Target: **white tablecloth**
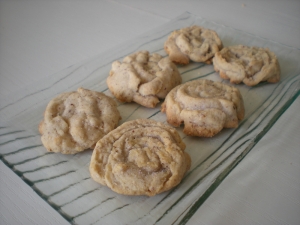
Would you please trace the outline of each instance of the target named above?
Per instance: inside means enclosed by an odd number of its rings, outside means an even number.
[[[300,49],[300,1],[294,0],[259,1],[251,0],[240,1],[236,0],[224,1],[143,1],[38,1],[17,1],[1,0],[0,5],[0,95],[8,97],[21,88],[37,80],[42,79],[80,61],[85,60],[152,29],[176,17],[186,11],[213,21],[271,40]],[[300,224],[300,149],[299,144],[300,128],[300,101],[299,97],[280,118],[267,134],[254,148],[251,152],[230,174],[197,211],[188,224]],[[68,224],[66,220],[43,200],[9,168],[0,161],[0,224]],[[260,151],[260,146],[268,146],[268,151]]]

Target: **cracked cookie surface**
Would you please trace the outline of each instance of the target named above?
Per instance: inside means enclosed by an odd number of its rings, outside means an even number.
[[[223,48],[220,52],[216,53],[215,57],[213,58],[213,62],[215,71],[219,72],[221,78],[225,79],[229,79],[231,83],[237,84],[242,82],[248,86],[254,86],[261,82],[266,81],[272,83],[277,83],[280,79],[280,67],[276,55],[267,48],[251,47],[240,45]]]
[[[216,52],[220,51],[223,45],[221,40],[218,35],[215,31],[198,26],[194,25],[195,26],[188,27],[173,31],[168,38],[164,44],[164,48],[167,53],[172,61],[178,64],[182,64],[187,65],[190,61],[199,62],[203,62],[207,64],[211,64],[214,56]]]
[[[210,137],[214,136],[224,128],[234,128],[238,126],[238,121],[244,119],[244,106],[242,97],[238,89],[221,83],[203,79],[188,82],[175,87],[167,96],[162,106],[161,111],[166,113],[167,117],[167,122],[172,125],[177,127],[184,123],[184,128],[183,132],[190,136]]]
[[[142,195],[153,196],[162,192],[166,191],[179,184],[185,173],[189,170],[191,163],[190,156],[185,151],[185,145],[176,130],[170,126],[153,120],[145,119],[138,119],[132,121],[126,122],[102,138],[97,144],[93,152],[90,165],[90,169],[91,177],[97,182],[110,188],[117,193],[127,195]]]
[[[72,154],[94,147],[97,141],[117,126],[121,117],[117,108],[116,103],[113,99],[100,92],[91,91],[80,87],[77,91],[64,93],[59,95],[49,102],[44,113],[44,117],[39,126],[39,131],[41,134],[41,140],[46,149],[51,152],[59,152],[65,154]]]
[[[113,95],[121,102],[135,102],[146,107],[154,108],[159,101],[164,98],[171,89],[177,85],[181,84],[182,80],[181,76],[175,64],[171,62],[168,57],[163,57],[160,55],[155,53],[151,54],[147,51],[139,51],[124,58],[122,62],[116,61],[112,63],[112,67],[109,75],[107,81],[108,86]]]

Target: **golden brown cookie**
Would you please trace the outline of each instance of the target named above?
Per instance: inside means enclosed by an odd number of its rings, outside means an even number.
[[[188,27],[178,30],[172,32],[165,43],[164,48],[167,53],[172,61],[179,64],[188,64],[190,60],[197,62],[203,62],[208,64],[212,64],[212,59],[216,52],[220,51],[222,47],[222,42],[219,37],[215,31],[198,26],[194,25],[195,26]]]
[[[275,54],[266,48],[251,47],[240,45],[223,48],[220,52],[216,53],[215,57],[213,58],[213,62],[215,71],[219,72],[221,77],[224,79],[230,79],[230,82],[237,84],[242,82],[249,86],[254,86],[261,82],[266,81],[272,83],[278,82],[280,79],[280,68],[279,63]]]
[[[59,152],[65,154],[73,154],[95,146],[96,142],[106,134],[115,128],[121,118],[115,101],[111,98],[102,93],[80,88],[77,91],[64,93],[59,95],[49,102],[44,113],[44,117],[39,126],[39,130],[42,136],[41,137],[42,142],[46,149],[51,152]]]
[[[162,123],[147,119],[137,119],[123,124],[102,138],[97,144],[93,152],[90,165],[90,169],[91,177],[97,182],[103,185],[106,185],[114,191],[121,194],[128,195],[142,195],[153,196],[162,192],[166,191],[179,184],[187,170],[189,170],[191,163],[190,156],[184,151],[185,146],[176,130],[169,126]]]
[[[168,123],[176,127],[184,123],[184,133],[193,136],[212,137],[224,128],[234,128],[238,126],[238,121],[244,119],[244,106],[242,97],[238,89],[221,83],[208,80],[194,80],[175,87],[167,96],[162,106],[161,111],[166,113]]]
[[[182,83],[182,80],[180,74],[175,64],[171,62],[168,57],[163,58],[161,55],[155,53],[150,55],[148,51],[139,51],[124,58],[122,62],[117,61],[113,62],[111,71],[107,80],[108,87],[114,96],[121,102],[135,102],[146,107],[154,108],[159,101],[159,99],[163,99],[172,88]]]

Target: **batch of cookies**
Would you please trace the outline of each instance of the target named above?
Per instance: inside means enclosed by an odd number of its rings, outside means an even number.
[[[126,122],[118,126],[121,117],[115,100],[103,93],[80,88],[75,92],[62,93],[49,102],[39,127],[42,143],[48,151],[66,154],[74,154],[87,149],[93,149],[89,170],[92,178],[97,182],[108,187],[119,194],[153,196],[162,192],[169,190],[179,184],[191,165],[191,158],[185,150],[185,144],[175,128],[184,124],[183,132],[187,135],[202,137],[212,137],[218,133],[224,128],[236,128],[240,120],[244,118],[245,110],[242,96],[238,88],[222,83],[204,79],[193,80],[182,84],[182,78],[176,64],[187,65],[190,61],[202,63],[212,64],[222,79],[229,79],[232,84],[242,83],[251,87],[263,81],[272,82],[278,82],[280,78],[280,70],[278,61],[274,53],[265,48],[251,47],[241,45],[224,47],[221,40],[215,31],[195,25],[171,32],[163,47],[168,55],[164,57],[156,53],[151,54],[147,51],[140,51],[125,57],[122,62],[114,61],[106,82],[110,91],[119,102],[134,102],[148,108],[154,108],[164,98],[160,111],[165,113],[169,125],[149,119],[137,119]]]

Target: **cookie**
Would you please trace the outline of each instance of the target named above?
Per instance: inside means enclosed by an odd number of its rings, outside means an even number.
[[[174,88],[167,96],[162,106],[161,111],[166,113],[168,123],[177,127],[184,123],[184,128],[183,132],[187,135],[205,137],[211,137],[217,134],[224,128],[234,128],[238,126],[238,121],[244,119],[244,106],[242,97],[238,89],[221,83],[202,79],[204,80],[196,80],[185,83]]]
[[[221,40],[218,35],[215,31],[198,26],[194,25],[195,26],[188,27],[178,30],[172,32],[164,44],[164,48],[167,53],[172,61],[178,64],[188,64],[190,60],[196,62],[203,62],[207,64],[211,64],[214,56],[216,52],[220,51],[223,45]]]
[[[175,64],[171,62],[168,57],[163,57],[160,55],[155,53],[151,54],[147,51],[139,51],[124,58],[122,62],[116,61],[112,63],[112,67],[108,78],[107,79],[107,85],[114,96],[121,102],[135,102],[146,107],[154,108],[159,101],[159,99],[163,99],[172,88],[182,83],[181,76]]]
[[[280,67],[276,55],[267,48],[251,47],[240,45],[223,48],[220,52],[216,53],[213,59],[214,70],[220,73],[221,78],[225,79],[229,79],[231,83],[238,84],[242,82],[248,86],[254,86],[261,82],[266,81],[272,83],[277,83],[280,79]]]
[[[41,140],[46,149],[51,152],[59,152],[65,154],[73,154],[90,148],[94,148],[96,142],[106,134],[115,128],[121,118],[115,102],[113,99],[100,92],[91,91],[80,87],[77,91],[64,93],[59,95],[49,102],[44,113],[44,117],[39,126],[39,131],[41,134]]]
[[[185,173],[189,170],[191,163],[190,156],[185,151],[185,145],[176,130],[170,126],[153,120],[145,119],[137,119],[123,124],[99,140],[93,152],[90,165],[90,173],[92,178],[97,182],[110,188],[117,193],[127,195],[142,195],[153,196],[162,192],[166,191],[179,184]]]

